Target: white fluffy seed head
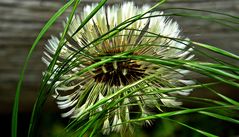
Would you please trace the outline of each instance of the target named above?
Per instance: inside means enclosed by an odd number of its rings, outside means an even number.
[[[183,85],[191,85],[195,83],[190,80],[184,80],[182,77],[190,71],[171,67],[165,67],[148,62],[140,60],[123,59],[114,61],[100,66],[88,71],[65,82],[65,80],[75,75],[83,69],[91,65],[100,61],[99,57],[116,55],[124,52],[131,51],[133,55],[141,55],[152,56],[163,59],[182,59],[189,60],[194,57],[191,53],[193,49],[190,47],[188,42],[179,42],[172,39],[174,38],[181,39],[179,25],[170,19],[163,16],[163,12],[156,11],[152,13],[148,13],[143,17],[154,16],[149,18],[140,19],[129,25],[114,36],[97,44],[89,44],[93,41],[114,28],[121,23],[134,16],[140,14],[149,9],[149,6],[137,7],[131,2],[127,2],[120,5],[107,6],[99,10],[93,18],[78,32],[71,38],[66,38],[67,42],[61,50],[55,69],[62,67],[65,61],[80,49],[84,48],[73,60],[78,64],[66,73],[63,74],[54,86],[55,88],[55,95],[53,95],[57,100],[58,108],[70,110],[61,115],[64,117],[78,118],[82,116],[83,112],[88,108],[104,98],[113,94],[119,90],[142,79],[146,79],[137,85],[133,86],[126,91],[110,99],[107,103],[110,103],[132,92],[136,92],[132,96],[128,96],[121,101],[113,111],[108,111],[106,116],[102,125],[104,135],[113,131],[120,132],[124,132],[127,128],[131,129],[130,124],[121,124],[133,118],[137,118],[144,117],[150,113],[145,111],[147,107],[155,107],[162,111],[161,106],[172,107],[178,106],[182,104],[173,97],[174,94],[188,95],[192,89],[184,89],[170,94],[155,92],[161,88],[168,88]],[[86,5],[79,16],[75,15],[69,27],[68,35],[71,36],[77,29],[80,25],[82,20],[94,9],[96,5]],[[53,36],[46,45],[46,49],[44,53],[43,62],[48,66],[59,45],[59,39]],[[101,106],[91,114],[107,109],[107,106]],[[133,115],[134,111],[142,115]],[[141,90],[137,89],[142,86]]]

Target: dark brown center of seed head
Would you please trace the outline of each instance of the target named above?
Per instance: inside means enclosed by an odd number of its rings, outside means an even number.
[[[95,73],[94,77],[95,81],[100,82],[107,84],[111,86],[124,86],[132,83],[138,80],[144,75],[145,69],[140,68],[141,66],[136,61],[132,60],[126,60],[122,61],[116,61],[109,63],[106,64],[98,68],[94,71],[93,72]]]

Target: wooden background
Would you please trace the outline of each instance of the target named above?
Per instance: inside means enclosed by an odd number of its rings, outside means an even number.
[[[19,78],[19,73],[22,67],[27,54],[33,42],[40,30],[46,22],[66,1],[67,0],[41,0],[43,1],[35,0],[0,0],[0,113],[10,114],[12,108],[12,104],[14,97],[17,82]],[[239,33],[233,30],[226,29],[214,23],[185,18],[176,18],[181,27],[185,36],[197,41],[213,44],[239,55]],[[38,91],[38,87],[41,79],[41,74],[45,67],[41,60],[43,48],[47,38],[52,34],[58,35],[62,28],[62,19],[66,18],[62,16],[53,27],[49,31],[44,38],[39,44],[32,57],[27,71],[26,73],[24,85],[21,94],[21,98],[20,111],[30,112],[33,102],[34,101]],[[178,7],[193,8],[207,10],[213,10],[239,16],[239,0],[169,0],[169,2],[162,7]],[[153,4],[158,0],[134,0],[138,5],[142,5],[142,3]],[[97,2],[97,0],[83,0],[82,5],[91,3],[92,2]],[[122,2],[122,0],[109,0],[109,4]],[[236,60],[232,61],[232,63],[239,64]],[[207,58],[201,57],[197,58],[207,60]],[[235,92],[235,90],[230,90]]]

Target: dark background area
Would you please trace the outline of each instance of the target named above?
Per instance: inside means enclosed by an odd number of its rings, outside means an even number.
[[[19,78],[19,74],[27,54],[34,40],[47,20],[67,1],[64,0],[0,0],[0,84],[0,131],[2,132],[1,136],[10,136],[11,114],[16,86]],[[19,132],[22,136],[26,136],[30,114],[35,100],[38,93],[38,89],[42,76],[42,72],[46,67],[41,60],[44,44],[51,35],[57,35],[62,29],[62,21],[68,13],[64,14],[48,32],[38,45],[32,57],[26,72],[24,84],[21,92],[19,122]],[[183,34],[193,40],[214,45],[239,55],[239,33],[235,31],[211,22],[201,20],[186,18],[173,17],[179,24],[182,30]],[[192,8],[204,10],[211,10],[239,16],[239,0],[170,0],[167,4],[163,5],[162,8],[173,7],[177,7]],[[39,133],[39,136],[54,136],[54,134],[49,131],[56,132],[64,128],[64,124],[67,123],[67,119],[61,119],[59,111],[51,98],[45,105],[45,107],[40,125],[46,125],[50,127],[44,127],[40,126],[42,133]],[[219,120],[206,118],[201,116],[195,116],[187,117],[179,117],[198,127],[197,122],[203,122],[199,127],[206,127],[203,129],[211,129],[223,136],[232,136],[239,135],[238,128],[228,123],[222,123]],[[162,126],[166,125],[170,128],[167,131],[168,135],[160,135],[163,136],[172,136],[176,135],[183,136],[201,136],[187,129],[181,130],[182,127],[175,126],[173,127],[168,126],[170,122],[164,122],[164,124],[157,124],[151,128],[145,127],[145,131],[138,131],[143,135],[147,133],[151,134],[147,136],[156,136],[156,131],[164,129]],[[222,85],[218,88],[222,93],[235,99],[239,99],[239,90]],[[192,96],[215,98],[212,94],[206,93],[200,90],[194,92]],[[135,0],[135,3],[140,6],[144,3],[151,5],[158,1],[154,0],[145,0],[139,1]],[[99,1],[97,0],[83,0],[80,5],[79,10],[81,9],[83,5]],[[191,76],[201,81],[205,81],[209,80],[205,77],[194,75],[196,76]],[[118,3],[123,2],[120,0],[109,0],[109,4]],[[197,56],[196,59],[207,61],[208,58],[201,56]],[[239,62],[234,60],[230,60],[230,63],[239,65]]]

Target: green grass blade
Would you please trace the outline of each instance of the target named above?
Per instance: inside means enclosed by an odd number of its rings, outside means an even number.
[[[234,123],[239,124],[239,120],[235,119],[234,119],[230,117],[225,116],[213,113],[204,111],[199,111],[200,114],[202,114],[212,117],[226,121]]]
[[[41,85],[40,92],[34,105],[34,107],[32,113],[29,127],[28,132],[28,137],[29,137],[33,136],[36,122],[37,117],[41,111],[44,103],[49,95],[49,91],[48,93],[43,93],[46,92],[44,87],[45,87],[47,81],[42,81],[44,82],[43,87]],[[80,1],[81,0],[74,0],[71,2],[75,2],[74,6],[71,12],[70,16],[63,33],[60,41],[59,46],[56,52],[59,53],[54,55],[53,59],[48,68],[49,71],[50,69],[50,73],[53,69],[55,64],[61,49],[61,48],[64,43],[64,38],[67,32],[72,19],[74,15],[78,5]],[[50,77],[48,73],[43,77],[46,78]]]
[[[195,128],[183,123],[176,120],[169,119],[167,118],[162,118],[173,122],[174,122],[186,127],[199,133],[205,136],[210,137],[219,137],[216,135],[214,135],[205,131]]]
[[[223,26],[227,28],[229,28],[234,31],[238,31],[237,32],[239,31],[238,26],[237,28],[234,24],[238,22],[236,22],[231,20],[227,20],[222,18],[218,18],[202,15],[195,15],[197,14],[193,15],[192,13],[168,13],[170,14],[165,14],[165,16],[174,16],[185,17],[189,17],[197,19],[201,19],[209,21],[214,22]],[[228,23],[232,23],[234,25],[232,25]],[[227,22],[227,23],[224,22],[228,21]]]
[[[239,102],[236,101],[230,98],[223,95],[208,87],[207,88],[215,94],[217,95],[226,101],[234,105],[239,107]]]
[[[187,114],[196,112],[206,110],[211,110],[219,108],[232,108],[236,106],[226,105],[228,106],[221,106],[209,107],[199,108],[191,109],[187,109],[175,111],[162,113],[160,114],[156,114],[149,116],[141,118],[135,119],[130,120],[129,122],[145,121],[146,120],[155,119],[164,117],[168,117],[178,115]]]
[[[226,72],[222,70],[209,67],[205,66],[199,62],[197,64],[195,63],[192,64],[191,61],[177,60],[167,60],[153,57],[149,56],[141,56],[128,55],[124,56],[115,56],[115,58],[128,58],[132,59],[141,60],[153,63],[167,66],[174,67],[180,66],[180,68],[187,69],[192,71],[197,72],[206,76],[228,84],[237,87],[239,87],[239,84],[233,81],[233,79],[235,80],[239,79],[238,75]],[[226,79],[226,77],[229,78],[233,78],[231,79]],[[221,75],[223,76],[225,77],[221,77]]]
[[[19,80],[17,86],[14,102],[12,117],[11,135],[13,137],[17,137],[17,133],[18,117],[18,110],[19,102],[20,92],[24,78],[25,72],[28,66],[28,63],[30,59],[35,48],[43,36],[46,32],[54,23],[59,16],[63,14],[66,9],[72,4],[74,0],[71,0],[56,12],[46,24],[42,29],[30,49],[28,54],[26,58],[22,69],[20,73]]]
[[[82,22],[75,32],[73,33],[71,37],[72,37],[83,28],[86,23],[97,13],[100,9],[108,0],[101,0],[98,4],[93,10]]]
[[[239,56],[232,53],[216,47],[211,45],[197,42],[191,41],[193,45],[194,44],[197,46],[199,46],[207,49],[212,51],[216,53],[218,53],[225,56],[235,59],[239,60]]]
[[[177,10],[182,11],[180,10],[191,11],[195,11],[207,13],[213,13],[211,14],[226,16],[231,18],[236,19],[239,21],[239,16],[235,16],[230,14],[220,12],[209,10],[195,9],[187,8],[179,7],[181,8],[177,7],[171,7],[173,8],[170,7],[165,9],[164,10],[164,11],[169,10],[169,11],[172,10]]]

